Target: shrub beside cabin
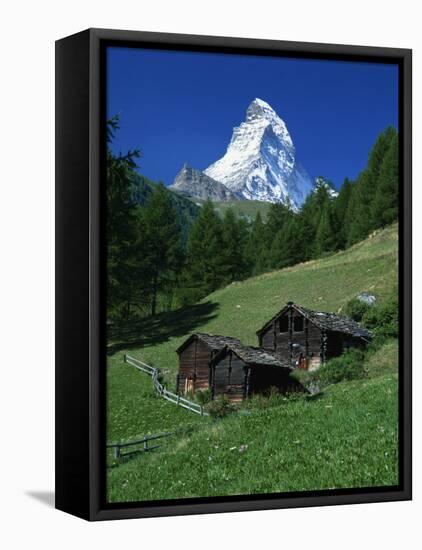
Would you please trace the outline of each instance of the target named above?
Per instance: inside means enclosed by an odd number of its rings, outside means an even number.
[[[274,354],[281,359],[287,361],[292,367],[313,370],[317,368],[331,358],[339,356],[347,349],[353,347],[364,347],[372,338],[372,333],[362,327],[356,322],[348,317],[331,313],[314,311],[290,302],[257,332],[260,347]]]

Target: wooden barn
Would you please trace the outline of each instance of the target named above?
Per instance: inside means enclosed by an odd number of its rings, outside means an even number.
[[[330,358],[338,356],[349,347],[361,347],[367,344],[372,338],[372,333],[362,327],[355,321],[345,316],[311,310],[290,302],[257,332],[260,347],[269,351],[281,359],[287,361],[290,366],[310,370],[314,370]]]
[[[256,393],[265,393],[275,386],[280,392],[305,391],[300,384],[290,377],[291,368],[288,363],[277,358],[263,350],[238,343],[226,346],[212,358],[210,363],[211,371],[210,383],[212,400],[222,395],[232,402],[239,402]]]
[[[194,333],[175,351],[178,353],[179,365],[179,370],[176,383],[176,392],[182,394],[193,393],[197,390],[204,390],[210,388],[210,362],[212,358],[226,346],[232,344],[240,344],[239,340],[229,337],[199,333]]]

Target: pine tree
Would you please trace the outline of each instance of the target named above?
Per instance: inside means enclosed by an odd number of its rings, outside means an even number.
[[[315,246],[316,230],[307,212],[302,210],[297,214],[296,225],[296,239],[297,247],[301,253],[297,255],[298,261],[306,261],[312,258],[315,254]]]
[[[271,253],[272,268],[279,269],[300,263],[304,259],[303,254],[301,229],[300,228],[300,219],[298,215],[291,215],[284,225],[283,229],[278,232],[273,242]]]
[[[151,315],[156,315],[159,294],[172,292],[177,283],[178,276],[183,260],[183,253],[181,243],[181,229],[178,222],[177,213],[173,206],[169,195],[163,185],[158,185],[156,189],[148,199],[143,216],[144,230],[144,236],[143,240],[147,248],[143,251],[145,260],[143,263],[147,265],[141,275],[144,279],[148,278],[151,291]]]
[[[369,172],[366,170],[359,175],[357,180],[353,187],[345,219],[345,226],[347,230],[347,236],[346,245],[350,246],[366,238],[370,232],[372,225],[371,214],[372,191],[368,194],[368,189],[370,189],[373,181]]]
[[[334,215],[338,232],[338,248],[344,249],[347,243],[348,227],[347,213],[350,203],[351,197],[353,190],[353,183],[347,178],[345,178],[344,182],[334,203]]]
[[[338,234],[338,226],[333,209],[333,205],[334,201],[325,185],[319,185],[316,190],[307,197],[300,211],[302,240],[303,246],[305,248],[304,255],[304,259],[308,259],[317,257],[321,254],[320,245],[317,241],[317,235],[324,212],[329,212],[329,223],[333,230],[332,241],[332,246],[334,250],[337,246]]]
[[[332,204],[327,204],[323,210],[322,210],[316,235],[315,246],[315,251],[317,256],[321,256],[325,253],[334,251],[337,246],[337,235],[333,213]]]
[[[373,226],[376,228],[385,226],[397,220],[398,216],[399,196],[398,182],[399,180],[399,162],[398,139],[397,133],[391,141],[390,146],[384,158],[379,175],[379,180],[373,202],[371,215]]]
[[[245,256],[245,248],[246,240],[245,227],[241,220],[238,220],[234,211],[232,208],[228,208],[225,212],[222,224],[222,239],[221,262],[221,269],[223,278],[225,283],[243,279],[247,272],[247,264]]]
[[[106,173],[107,183],[106,187],[107,209],[106,227],[107,247],[107,295],[108,315],[113,315],[123,307],[125,318],[129,317],[132,298],[132,288],[131,284],[133,273],[132,265],[133,245],[136,238],[138,224],[137,213],[137,208],[132,199],[133,187],[133,179],[135,172],[136,162],[140,155],[139,150],[129,150],[126,155],[115,155],[112,151],[110,145],[118,128],[118,117],[113,117],[107,124],[107,138]]]
[[[373,217],[373,203],[378,192],[378,187],[380,183],[380,176],[384,160],[387,154],[391,144],[397,134],[395,128],[389,127],[379,135],[369,155],[367,167],[359,176],[357,181],[353,188],[349,205],[346,217],[348,229],[347,244],[349,246],[365,238],[370,232],[378,226]]]
[[[254,221],[250,230],[246,246],[245,253],[246,258],[249,260],[250,266],[250,275],[254,275],[264,272],[268,265],[268,251],[266,245],[266,227],[262,220],[260,212],[258,211],[255,217]]]
[[[367,169],[371,174],[373,180],[378,180],[382,167],[385,157],[389,149],[392,142],[397,135],[397,130],[393,127],[389,127],[379,135],[369,155]]]
[[[220,287],[224,280],[224,274],[222,273],[223,251],[222,221],[215,211],[212,201],[208,199],[204,204],[192,227],[187,244],[187,255],[185,268],[182,277],[182,287],[179,293],[182,304],[193,303]]]
[[[271,249],[272,243],[277,233],[282,230],[284,225],[291,216],[292,212],[290,205],[286,205],[281,203],[272,203],[269,209],[265,226],[266,228],[266,245],[268,249]]]

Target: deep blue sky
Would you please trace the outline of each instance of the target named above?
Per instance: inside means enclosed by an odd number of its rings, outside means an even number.
[[[323,175],[340,187],[345,177],[355,178],[365,166],[369,151],[379,133],[389,125],[398,126],[398,66],[370,63],[345,62],[165,51],[113,47],[107,50],[107,117],[119,113],[121,128],[116,137],[113,147],[116,152],[137,148],[141,148],[140,172],[154,180],[160,180],[169,186],[185,161],[196,168],[203,169],[223,155],[230,140],[233,128],[244,120],[247,106],[257,96],[268,102],[286,123],[296,147],[296,157],[312,176]]]

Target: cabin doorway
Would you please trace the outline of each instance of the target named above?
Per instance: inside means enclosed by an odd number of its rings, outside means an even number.
[[[192,393],[193,395],[194,391],[194,382],[193,378],[186,378],[185,381],[185,390],[184,392],[185,394]]]

